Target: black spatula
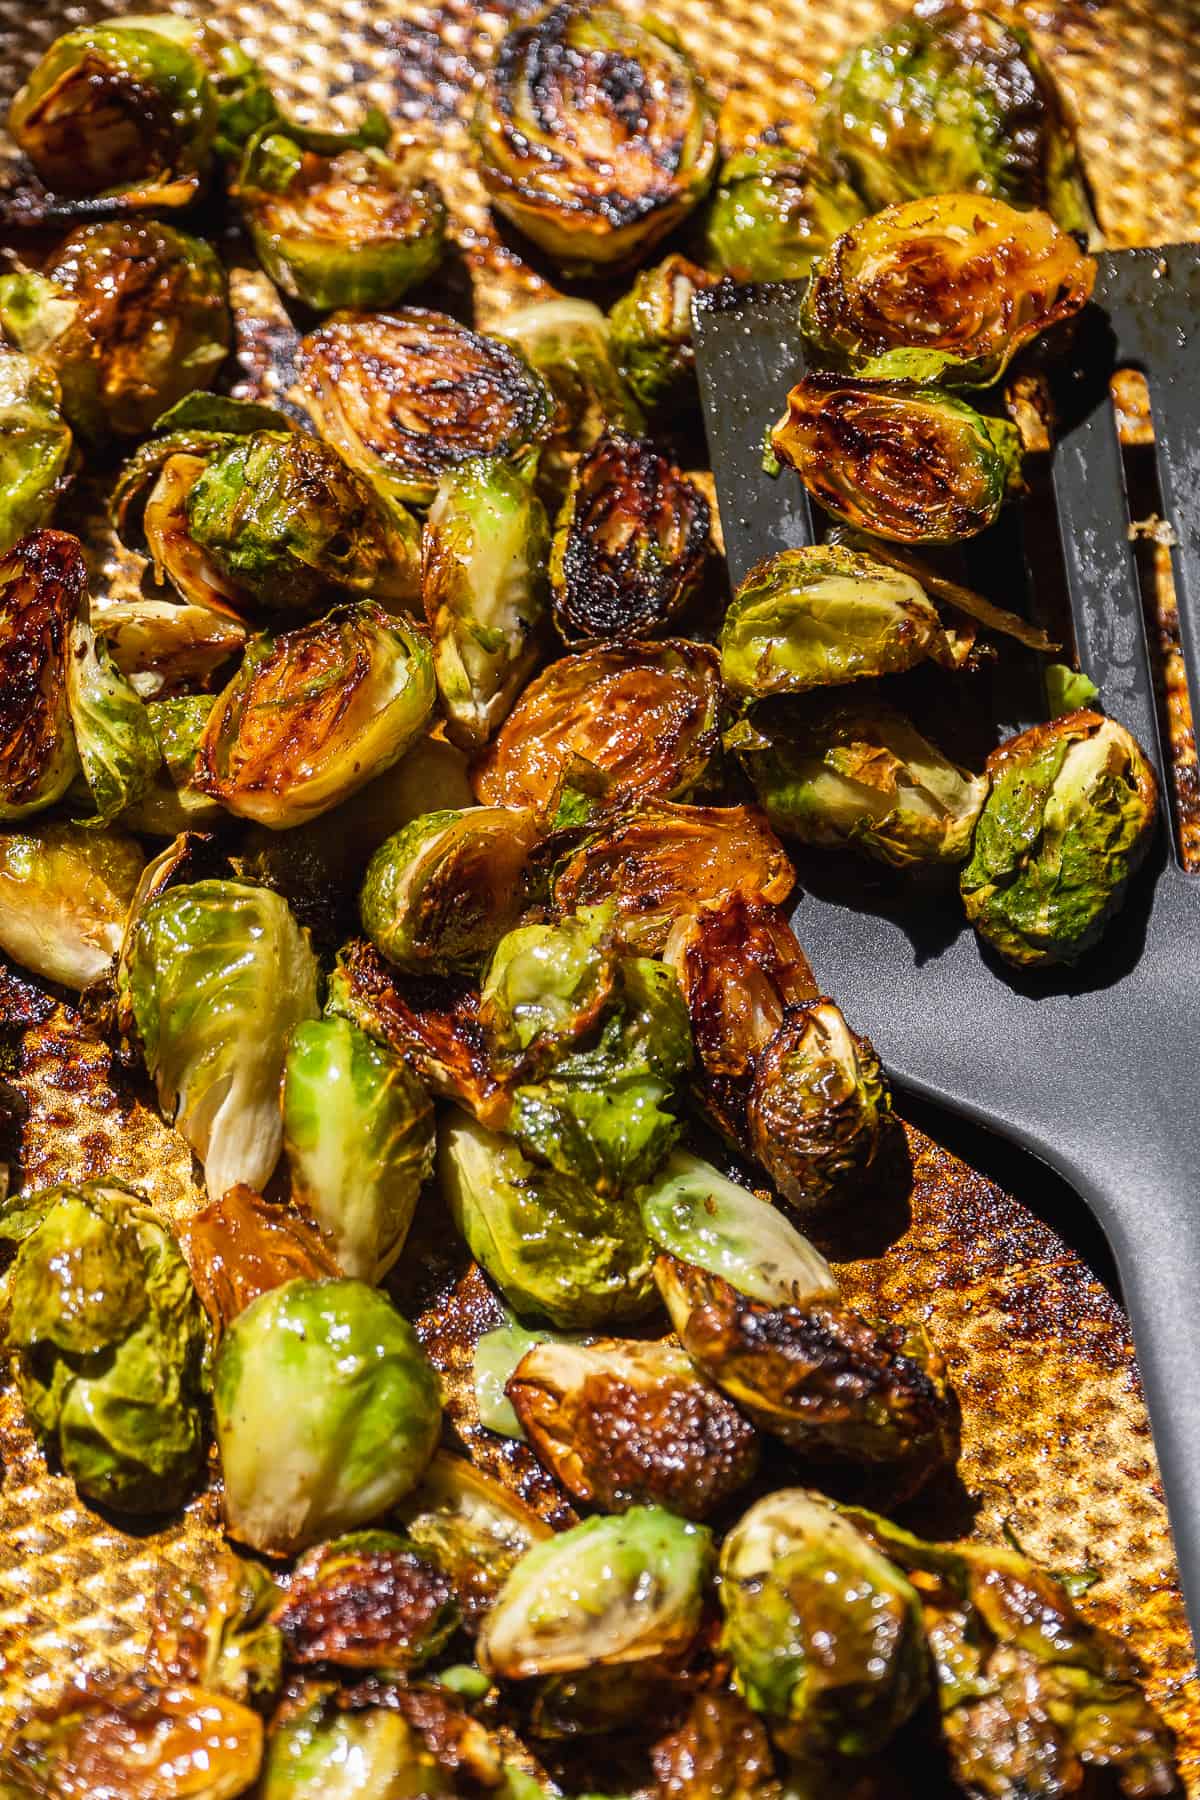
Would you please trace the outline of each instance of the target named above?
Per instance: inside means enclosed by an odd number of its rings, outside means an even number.
[[[794,923],[819,979],[878,1048],[896,1082],[1012,1137],[1059,1170],[1095,1212],[1114,1250],[1135,1335],[1193,1633],[1200,1640],[1200,930],[1200,878],[1183,872],[1164,823],[1158,846],[1098,951],[1057,979],[1007,972],[983,955],[955,900],[873,911],[831,897],[816,853],[797,862],[803,892]],[[1080,663],[1098,684],[1107,710],[1133,731],[1168,777],[1170,756],[1155,705],[1121,456],[1108,385],[1114,369],[1140,368],[1151,392],[1163,513],[1178,537],[1173,559],[1184,654],[1200,689],[1200,245],[1103,255],[1094,303],[1084,313],[1057,383],[1069,414],[1053,458],[1053,486]],[[799,287],[714,289],[696,302],[697,358],[706,423],[732,582],[771,551],[814,541],[813,512],[791,470],[772,480],[762,468],[763,438],[804,364],[796,321]]]

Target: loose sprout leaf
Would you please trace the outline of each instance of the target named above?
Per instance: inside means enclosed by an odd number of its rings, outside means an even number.
[[[91,623],[79,618],[75,624],[67,672],[68,705],[81,769],[95,810],[93,822],[105,826],[142,799],[161,766],[160,746],[144,703],[117,666],[104,640],[97,637]]]
[[[68,482],[72,459],[73,437],[61,411],[61,389],[52,371],[16,351],[0,351],[0,555],[5,555],[26,532],[49,523],[57,501]]]
[[[639,274],[627,294],[615,303],[608,315],[612,339],[627,385],[648,413],[666,412],[683,407],[696,397],[692,310],[695,294],[713,285],[714,277],[680,255],[671,255],[658,265]]]
[[[1089,707],[1099,696],[1099,689],[1087,674],[1059,662],[1045,666],[1043,677],[1051,718]]]
[[[514,1321],[483,1334],[476,1343],[473,1361],[473,1386],[480,1423],[488,1429],[506,1437],[523,1441],[525,1434],[506,1392],[507,1384],[527,1352],[539,1344],[552,1340],[555,1335],[547,1330],[531,1330]]]

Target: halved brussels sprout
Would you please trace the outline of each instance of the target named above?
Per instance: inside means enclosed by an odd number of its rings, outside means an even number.
[[[37,975],[81,992],[110,973],[122,941],[126,919],[145,861],[136,841],[116,831],[100,831],[65,823],[54,823],[0,836],[0,950]]]
[[[294,1201],[315,1221],[347,1275],[378,1284],[400,1256],[407,1237],[422,1183],[432,1172],[435,1150],[432,1104],[404,1062],[342,1018],[304,1021],[294,1029],[287,1049],[282,1091],[284,1142],[289,1161]]]
[[[188,1218],[180,1233],[181,1246],[211,1324],[218,1335],[260,1295],[298,1278],[317,1280],[344,1272],[316,1228],[286,1206],[267,1201],[245,1185],[238,1185]]]
[[[0,1214],[0,1236],[16,1240],[19,1246],[7,1279],[3,1333],[27,1416],[42,1441],[52,1447],[83,1496],[126,1512],[158,1513],[179,1505],[198,1476],[204,1457],[203,1387],[208,1333],[188,1269],[170,1233],[138,1195],[112,1181],[90,1181],[78,1187],[57,1187],[10,1203]]]
[[[1083,709],[1063,715],[1008,740],[992,753],[985,768],[992,785],[977,822],[972,856],[961,872],[961,890],[968,917],[985,941],[1017,967],[1073,962],[1098,940],[1150,844],[1158,813],[1158,784],[1151,765],[1134,738],[1119,723]]]
[[[150,783],[136,800],[122,808],[121,821],[131,829],[156,836],[173,837],[180,832],[205,829],[222,819],[223,807],[200,791],[197,785],[199,749],[214,705],[212,694],[179,696],[147,702],[145,710],[158,750],[160,760]]]
[[[125,972],[128,999],[161,1105],[203,1162],[209,1197],[216,1200],[240,1182],[261,1192],[274,1169],[283,1141],[278,1097],[287,1041],[293,1026],[317,1015],[317,966],[306,933],[299,928],[284,899],[266,890],[219,879],[172,887],[147,904],[132,929]]]
[[[813,273],[801,310],[801,329],[827,355],[848,366],[871,362],[872,372],[957,386],[986,386],[999,379],[1018,350],[1033,337],[1079,312],[1091,295],[1097,264],[1044,211],[1017,211],[1003,201],[977,195],[947,194],[886,208],[841,235]]]
[[[556,465],[548,472],[559,482],[565,457],[589,449],[609,426],[639,434],[646,425],[642,412],[617,363],[610,322],[593,302],[561,296],[509,311],[493,328],[493,334],[514,344],[549,385],[557,406],[552,430],[538,474],[545,480],[548,460]]]
[[[836,237],[862,216],[863,203],[832,166],[785,143],[762,142],[733,153],[723,161],[705,220],[705,244],[710,265],[738,282],[792,280],[804,277]]]
[[[1045,208],[1066,231],[1087,231],[1092,219],[1071,129],[1060,97],[1025,28],[1009,15],[999,16],[955,0],[937,0],[887,26],[846,56],[823,100],[819,142],[823,154],[846,169],[870,211],[922,196],[966,192],[997,196],[1017,206]]]
[[[551,533],[544,509],[528,482],[506,462],[493,458],[467,461],[443,474],[427,517],[422,542],[422,591],[425,614],[433,637],[435,673],[449,736],[468,750],[480,749],[503,719],[539,659],[548,592],[547,565]]]
[[[988,782],[951,763],[901,715],[886,707],[855,707],[836,703],[812,707],[788,722],[772,721],[735,739],[764,811],[777,831],[814,845],[850,848],[899,867],[924,862],[960,862],[968,855],[976,822],[988,790]]]
[[[599,1339],[587,1344],[544,1342],[527,1349],[505,1388],[520,1424],[540,1459],[577,1499],[613,1514],[643,1504],[660,1504],[685,1518],[702,1519],[751,1478],[758,1463],[758,1441],[753,1428],[720,1392],[700,1376],[688,1357],[673,1344]]]
[[[556,523],[549,570],[555,618],[564,637],[614,639],[642,637],[664,627],[682,611],[699,587],[709,547],[710,509],[701,492],[651,442],[611,430],[578,462]]]
[[[424,636],[369,601],[337,608],[317,622],[276,638],[265,636],[253,641],[236,675],[214,704],[199,744],[197,786],[228,811],[276,829],[287,829],[326,813],[398,760],[422,732],[434,704],[433,662]]]
[[[231,614],[216,612],[203,607],[145,598],[121,599],[108,595],[93,601],[92,614],[94,627],[109,648],[114,662],[144,699],[173,698],[195,686],[211,682],[213,675],[242,650],[248,638],[247,628]],[[176,731],[156,728],[164,761],[170,759]]]
[[[518,918],[524,901],[524,871],[538,834],[533,816],[501,807],[474,807],[430,813],[417,819],[382,844],[368,863],[360,897],[362,928],[389,962],[411,974],[442,974],[476,968]]]
[[[0,277],[0,326],[19,349],[46,362],[59,379],[64,413],[77,432],[93,443],[146,433],[161,413],[186,394],[210,384],[230,348],[232,333],[225,271],[209,245],[159,222],[126,220],[84,226],[69,234],[39,273],[20,271]]]
[[[986,417],[937,387],[910,387],[899,381],[844,377],[830,373],[809,373],[789,391],[787,412],[772,432],[771,444],[781,460],[796,469],[810,494],[833,516],[875,536],[903,543],[949,543],[972,537],[994,522],[1006,500],[1021,488],[1021,447],[1018,429],[1007,420]]]
[[[755,1503],[726,1538],[721,1553],[719,1597],[724,1614],[722,1648],[733,1658],[735,1684],[750,1706],[766,1718],[775,1743],[791,1756],[814,1761],[830,1755],[864,1756],[882,1750],[923,1701],[930,1685],[920,1597],[916,1588],[829,1499],[803,1489],[783,1489]]]
[[[564,788],[570,784],[588,797],[599,790],[609,805],[641,799],[683,797],[698,783],[718,749],[720,693],[716,653],[707,646],[679,639],[656,642],[597,645],[557,660],[529,685],[473,772],[476,793],[481,803],[550,810],[565,799]]]
[[[693,341],[692,303],[696,293],[714,284],[714,278],[679,254],[675,254],[637,276],[630,290],[612,306],[609,317],[612,339],[626,383],[647,412],[677,408],[696,396]]]
[[[410,308],[388,313],[338,313],[300,342],[297,394],[324,439],[383,494],[396,502],[429,505],[443,474],[479,457],[499,457],[531,474],[539,449],[552,430],[555,403],[546,384],[512,344],[476,333],[441,312]]]
[[[230,1535],[265,1553],[278,1556],[378,1519],[418,1483],[437,1443],[441,1414],[437,1380],[410,1325],[380,1292],[357,1280],[298,1280],[266,1292],[240,1313],[223,1335],[214,1367],[214,1406],[224,1482],[224,1514]]]
[[[283,1640],[270,1615],[280,1596],[275,1583],[261,1566],[224,1549],[206,1556],[199,1575],[187,1578],[166,1570],[154,1598],[146,1657],[146,1675],[161,1685],[186,1682],[246,1705],[270,1706],[278,1693],[283,1677]]]
[[[441,1650],[459,1624],[451,1581],[406,1538],[385,1530],[355,1532],[322,1545],[305,1556],[294,1571],[288,1591],[275,1608],[274,1619],[283,1636],[289,1663],[303,1665],[329,1663],[340,1667],[406,1673],[418,1668]]]
[[[588,1185],[558,1171],[534,1166],[513,1141],[460,1114],[447,1118],[439,1132],[439,1172],[446,1203],[473,1256],[521,1316],[544,1316],[561,1328],[586,1328],[644,1316],[655,1305],[648,1244],[636,1204],[618,1195],[600,1196]]]
[[[775,1800],[781,1791],[774,1757],[763,1723],[729,1688],[697,1692],[683,1721],[654,1743],[649,1756],[659,1784],[658,1794],[677,1800],[767,1800]],[[806,1771],[792,1769],[786,1793],[789,1800],[818,1800],[822,1784],[810,1790]],[[855,1787],[852,1791],[826,1789],[826,1793],[839,1792],[842,1800],[876,1800],[873,1792]]]
[[[19,352],[0,350],[0,555],[6,554],[24,534],[49,522],[58,498],[68,483],[72,457],[73,436],[61,413],[61,390],[53,371]]]
[[[0,562],[0,819],[15,820],[44,809],[63,797],[79,770],[69,707],[69,666],[77,623],[87,604],[87,570],[79,541],[66,533],[44,530],[29,533]]]
[[[461,1612],[468,1625],[474,1625],[489,1611],[510,1571],[531,1546],[552,1536],[550,1528],[507,1487],[488,1476],[464,1458],[438,1450],[417,1488],[400,1502],[397,1510],[407,1536],[451,1577]]]
[[[481,178],[494,206],[565,269],[579,272],[628,264],[642,256],[693,209],[710,185],[717,153],[715,113],[691,61],[670,27],[654,17],[637,24],[608,8],[559,4],[507,32],[479,95],[473,125]]]

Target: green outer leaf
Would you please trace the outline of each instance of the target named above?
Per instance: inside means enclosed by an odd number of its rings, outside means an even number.
[[[89,824],[106,825],[143,797],[162,765],[159,744],[145,704],[117,667],[104,640],[96,637],[89,623],[76,622],[67,670],[68,703],[80,764],[96,811]]]
[[[20,352],[0,352],[0,555],[6,554],[26,532],[48,523],[70,470],[73,436],[60,411],[61,393],[54,374]]]
[[[835,170],[787,145],[760,144],[731,154],[722,164],[705,219],[705,242],[709,263],[721,273],[739,281],[775,281],[802,279],[837,236],[863,216],[862,202]]]

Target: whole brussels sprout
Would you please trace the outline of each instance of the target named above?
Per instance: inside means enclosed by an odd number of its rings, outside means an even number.
[[[61,389],[53,371],[19,352],[0,350],[0,555],[5,555],[24,534],[49,522],[60,494],[69,482],[74,437],[61,412]]]
[[[43,530],[29,533],[0,562],[0,819],[15,820],[45,809],[64,796],[79,768],[69,710],[69,668],[75,628],[87,597],[87,570],[78,540],[65,533]]]
[[[108,974],[121,946],[127,916],[145,861],[136,841],[123,834],[60,822],[0,835],[0,950],[37,975],[81,992]]]
[[[158,222],[126,220],[86,225],[70,233],[39,273],[20,271],[0,277],[0,325],[18,349],[44,361],[59,379],[64,413],[76,431],[91,443],[144,434],[166,408],[193,390],[209,386],[233,341],[226,280],[221,263],[208,245]]]
[[[410,1325],[380,1292],[356,1280],[293,1280],[260,1296],[233,1321],[220,1341],[214,1373],[214,1408],[224,1481],[225,1518],[230,1534],[257,1550],[282,1556],[334,1534],[369,1524],[417,1485],[437,1443],[441,1415],[437,1380]]]
[[[432,1106],[425,1091],[403,1062],[343,1018],[303,1021],[291,1034],[284,1069],[282,1097],[284,1141],[290,1165],[293,1201],[317,1224],[346,1275],[379,1283],[399,1257],[408,1234],[422,1184],[432,1172],[436,1145]]]
[[[429,1559],[450,1576],[464,1621],[472,1629],[492,1606],[508,1574],[531,1546],[552,1536],[550,1528],[503,1483],[487,1475],[465,1458],[438,1450],[418,1487],[398,1504],[406,1535]]]
[[[696,396],[694,364],[692,305],[696,293],[712,285],[714,278],[677,253],[638,275],[629,291],[613,305],[609,315],[612,339],[627,385],[647,412],[677,408]]]
[[[214,708],[213,695],[206,693],[148,701],[145,710],[159,753],[159,764],[149,785],[134,802],[125,804],[120,821],[134,831],[172,839],[177,833],[208,828],[222,819],[223,807],[198,789],[198,758],[204,732]]]
[[[478,98],[473,125],[480,175],[493,205],[564,269],[578,273],[624,265],[641,257],[696,206],[711,182],[717,153],[715,113],[693,65],[670,28],[655,18],[637,24],[605,6],[582,10],[559,3],[528,22],[513,26],[503,39]]]
[[[710,510],[702,494],[651,442],[609,430],[577,464],[556,523],[550,563],[550,579],[555,618],[563,637],[611,639],[642,637],[664,627],[679,614],[698,590],[709,548]]]
[[[857,195],[831,166],[784,143],[762,142],[733,153],[723,161],[705,219],[705,246],[710,265],[738,282],[794,280],[804,277],[837,236],[862,216],[863,206]]]
[[[509,311],[493,329],[494,335],[514,344],[550,387],[556,404],[554,423],[538,473],[543,480],[550,473],[556,483],[562,479],[562,463],[568,455],[589,450],[608,426],[638,434],[646,425],[642,411],[616,360],[616,347],[609,320],[594,303],[577,298],[557,297]]]
[[[196,1480],[204,1459],[203,1393],[208,1329],[185,1263],[167,1229],[137,1195],[111,1181],[89,1181],[78,1187],[61,1186],[9,1203],[0,1214],[0,1235],[19,1243],[6,1283],[3,1332],[27,1415],[42,1441],[52,1447],[84,1497],[122,1511],[156,1514],[178,1505]]]
[[[425,614],[433,637],[434,667],[449,736],[467,750],[479,749],[499,725],[539,660],[548,593],[547,564],[551,536],[544,508],[527,481],[511,465],[496,457],[465,462],[443,474],[427,517],[422,542],[422,592]]]
[[[788,412],[773,429],[771,443],[780,460],[796,469],[809,493],[833,516],[872,535],[902,543],[950,543],[974,536],[994,522],[1006,500],[1021,489],[1021,447],[1018,429],[1006,420],[985,417],[960,400],[934,387],[910,387],[898,381],[809,373],[788,393]]]
[[[1158,784],[1150,763],[1133,737],[1119,723],[1082,709],[1034,727],[1002,744],[989,758],[986,770],[991,786],[976,827],[973,851],[959,878],[967,916],[985,941],[1009,962],[1024,967],[1073,962],[1098,940],[1149,846],[1157,819]]]
[[[399,1712],[385,1705],[355,1704],[353,1694],[344,1697],[328,1683],[306,1688],[285,1707],[272,1726],[263,1772],[259,1800],[398,1800],[407,1795],[424,1800],[453,1800],[459,1790],[453,1770],[442,1767],[417,1730]]]
[[[913,1584],[826,1497],[801,1489],[783,1489],[755,1503],[726,1538],[721,1553],[719,1597],[724,1615],[721,1647],[733,1658],[735,1684],[750,1706],[766,1718],[775,1743],[790,1755],[807,1760],[835,1754],[864,1757],[882,1749],[923,1702],[930,1683],[920,1598]]]
[[[385,1530],[354,1532],[311,1550],[296,1567],[287,1593],[275,1610],[274,1619],[284,1639],[289,1664],[326,1664],[400,1674],[414,1671],[438,1653],[455,1631],[459,1617],[450,1580],[406,1538]]]

